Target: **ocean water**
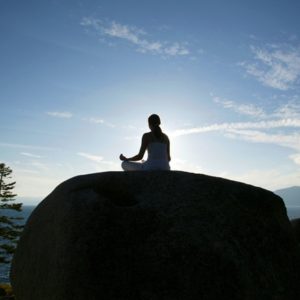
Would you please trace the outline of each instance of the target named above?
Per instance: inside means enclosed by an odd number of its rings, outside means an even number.
[[[5,283],[9,282],[9,278],[10,264],[6,264],[4,265],[0,265],[0,283]],[[289,219],[291,219],[300,218],[300,206],[287,206],[287,212]],[[24,219],[20,222],[25,223],[26,223],[26,221],[32,212],[34,210],[35,206],[24,206],[22,211],[19,216],[22,216]]]
[[[287,213],[290,220],[293,219],[300,218],[300,206],[286,206],[287,210]]]

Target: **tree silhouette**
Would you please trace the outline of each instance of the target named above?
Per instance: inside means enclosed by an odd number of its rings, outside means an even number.
[[[20,220],[24,219],[15,215],[17,214],[12,214],[11,211],[15,211],[20,212],[22,209],[22,203],[15,203],[15,198],[17,195],[13,193],[14,185],[15,187],[16,182],[6,182],[13,177],[11,177],[12,169],[4,164],[5,163],[0,163],[0,263],[9,263],[12,255],[16,247],[17,240],[21,233],[24,225],[20,225]]]

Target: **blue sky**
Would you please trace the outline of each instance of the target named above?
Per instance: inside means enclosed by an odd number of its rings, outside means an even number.
[[[300,184],[300,40],[299,1],[114,1],[2,1],[0,3],[0,88],[1,116],[0,161],[12,167],[17,184],[16,191],[26,204],[43,199],[62,181],[79,174],[116,170],[120,170],[119,153],[130,156],[137,153],[142,133],[147,131],[147,117],[154,112],[161,116],[163,129],[171,138],[172,169],[214,175],[245,182],[272,190]]]

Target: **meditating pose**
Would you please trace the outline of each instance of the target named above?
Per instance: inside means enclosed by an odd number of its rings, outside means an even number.
[[[162,131],[160,127],[161,122],[159,116],[153,113],[148,119],[148,124],[151,131],[143,135],[140,150],[138,154],[132,157],[128,158],[121,154],[119,158],[123,161],[122,165],[123,171],[139,171],[143,170],[147,171],[156,170],[170,170],[169,160],[171,160],[170,153],[170,142],[168,136],[164,133]],[[143,157],[146,149],[148,153],[148,159],[144,162],[136,162],[142,160]]]

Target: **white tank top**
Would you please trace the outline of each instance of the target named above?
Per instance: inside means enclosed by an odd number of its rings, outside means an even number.
[[[143,167],[144,170],[170,170],[170,167],[168,159],[168,155],[167,144],[159,142],[153,142],[148,145],[147,149],[148,153],[148,158],[146,162],[144,162]]]
[[[147,148],[148,152],[148,160],[167,160],[168,162],[167,145],[167,144],[159,142],[153,142],[149,144]]]

